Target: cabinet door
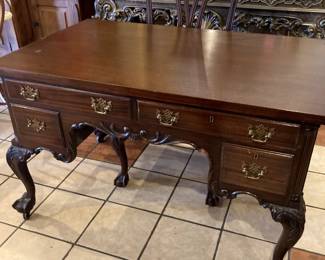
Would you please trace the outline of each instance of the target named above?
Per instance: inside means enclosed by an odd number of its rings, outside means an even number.
[[[33,25],[35,37],[37,39],[46,37],[51,34],[64,29],[79,22],[79,6],[77,0],[30,0],[30,6],[31,12],[33,19]]]
[[[41,33],[41,37],[45,37],[57,31],[62,30],[68,27],[69,26],[68,19],[68,12],[67,8],[63,7],[55,7],[39,6],[38,9],[40,22],[39,20],[39,24]]]

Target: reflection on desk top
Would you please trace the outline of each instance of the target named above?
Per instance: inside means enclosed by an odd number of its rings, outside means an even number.
[[[173,103],[177,103],[239,113],[281,118],[294,121],[305,121],[315,123],[325,123],[325,41],[280,36],[214,31],[129,23],[121,23],[93,20],[87,20],[66,30],[57,33],[45,39],[34,43],[0,60],[0,76],[30,81],[35,81],[80,89],[160,100]]]

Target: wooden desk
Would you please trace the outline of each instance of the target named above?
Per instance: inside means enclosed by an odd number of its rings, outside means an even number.
[[[89,20],[20,50],[0,60],[0,74],[3,78],[5,93],[16,136],[7,154],[8,163],[24,184],[27,192],[12,205],[28,219],[35,202],[35,188],[25,160],[44,149],[50,150],[58,160],[69,162],[75,160],[77,147],[91,132],[96,131],[99,141],[110,138],[121,160],[121,172],[114,181],[117,186],[126,186],[128,182],[127,160],[123,141],[128,138],[145,138],[156,144],[168,143],[179,140],[188,142],[209,152],[210,170],[206,203],[211,206],[217,205],[219,196],[233,198],[242,193],[246,193],[256,196],[262,206],[270,208],[273,219],[283,225],[283,231],[274,253],[274,259],[282,259],[287,250],[294,245],[303,233],[305,218],[305,209],[302,192],[319,124],[325,123],[325,77],[324,70],[325,60],[322,56],[325,46],[323,41],[276,36],[239,33],[232,33],[136,24],[114,23]]]

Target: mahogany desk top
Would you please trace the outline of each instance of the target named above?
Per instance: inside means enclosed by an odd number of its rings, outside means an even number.
[[[70,84],[73,88],[98,90],[125,95],[134,95],[154,99],[163,95],[167,101],[220,109],[220,110],[250,114],[252,111],[266,117],[275,115],[282,119],[293,120],[297,119],[321,123],[325,123],[325,61],[324,57],[325,41],[291,37],[193,29],[100,21],[94,20],[87,20],[77,25],[53,35],[42,41],[36,42],[0,60],[0,75],[30,80],[36,80],[61,85]]]

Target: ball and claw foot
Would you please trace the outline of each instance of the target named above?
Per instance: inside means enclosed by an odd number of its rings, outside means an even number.
[[[128,183],[129,179],[129,176],[127,175],[119,175],[115,178],[114,182],[115,186],[120,187],[126,187]]]
[[[15,208],[18,212],[23,214],[23,218],[27,221],[30,217],[30,212],[34,206],[35,204],[35,199],[29,197],[27,193],[24,193],[22,197],[14,202],[13,206],[14,210]]]
[[[218,206],[219,202],[219,197],[213,193],[214,192],[209,191],[206,198],[206,205],[213,207]]]

